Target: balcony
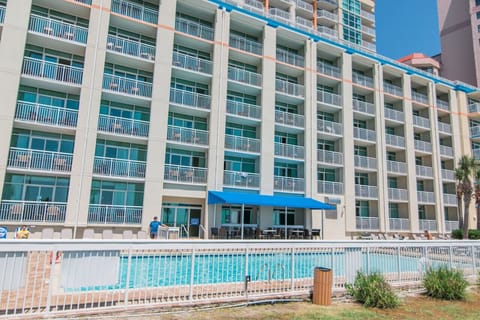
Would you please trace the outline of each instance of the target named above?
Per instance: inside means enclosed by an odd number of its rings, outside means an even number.
[[[305,189],[305,184],[304,179],[300,178],[287,177],[281,176],[274,176],[274,191],[280,192],[284,192],[303,193]]]
[[[276,56],[277,60],[288,64],[293,65],[300,67],[304,67],[305,63],[304,57],[298,54],[296,54],[280,48],[276,48]]]
[[[402,97],[403,97],[403,91],[401,87],[387,82],[384,82],[383,85],[384,89],[384,93],[388,93],[395,96]]]
[[[262,55],[263,51],[263,47],[261,43],[253,41],[237,35],[231,33],[230,38],[230,47],[238,49],[244,51],[252,53],[258,55]]]
[[[445,221],[445,231],[447,232],[451,232],[452,230],[459,229],[459,222],[457,221]]]
[[[407,166],[405,162],[403,162],[387,160],[387,171],[388,173],[401,174],[406,174],[407,172]]]
[[[356,168],[360,168],[364,169],[375,170],[377,169],[377,162],[376,158],[364,156],[354,155],[354,163]]]
[[[428,204],[435,204],[435,196],[434,192],[422,191],[417,191],[417,199],[419,203]],[[423,229],[425,230],[424,227]]]
[[[480,149],[473,149],[472,152],[473,157],[477,160],[480,160]]]
[[[304,86],[296,83],[289,82],[285,80],[281,79],[276,79],[276,85],[275,87],[277,92],[281,92],[290,95],[302,98],[304,97]]]
[[[301,0],[295,0],[296,5],[297,9],[302,9],[306,11],[311,12],[313,11],[313,5],[305,1]]]
[[[424,104],[428,104],[428,96],[425,94],[420,93],[418,92],[412,91],[412,99],[417,102]]]
[[[389,218],[389,226],[390,230],[406,231],[410,230],[410,220],[405,218]]]
[[[122,0],[112,0],[111,9],[112,12],[138,20],[154,24],[158,24],[158,11],[146,7],[140,4]]]
[[[436,220],[419,219],[419,229],[422,230],[426,230],[433,231],[433,232],[437,231],[437,224]]]
[[[416,140],[415,138],[414,142],[415,150],[421,152],[427,153],[431,153],[432,151],[432,144],[429,142],[421,140]]]
[[[475,126],[471,127],[470,128],[470,136],[472,139],[480,137],[480,125]]]
[[[356,228],[359,230],[378,230],[379,228],[379,218],[377,217],[356,217]]]
[[[324,120],[318,119],[317,122],[317,129],[318,131],[330,134],[337,135],[342,135],[343,131],[342,126],[342,124],[335,122]]]
[[[2,200],[0,208],[0,220],[2,221],[15,222],[20,224],[31,223],[33,222],[38,223],[46,222],[47,223],[60,223],[62,226],[65,221],[65,217],[67,204],[62,202],[50,202],[24,201]]]
[[[212,62],[209,60],[196,57],[174,51],[172,61],[174,67],[178,67],[184,69],[208,74],[212,74]]]
[[[87,40],[88,32],[88,28],[77,26],[73,24],[60,21],[40,16],[35,15],[31,15],[30,20],[29,27],[29,31],[44,35],[50,36],[55,38],[60,39],[71,41],[79,43],[86,44]]]
[[[388,188],[388,200],[393,201],[408,201],[408,193],[406,189],[390,188]]]
[[[16,148],[10,148],[7,167],[13,168],[31,170],[36,170],[52,172],[70,172],[71,170],[73,154],[69,153],[55,152],[30,149]]]
[[[261,118],[261,108],[258,106],[231,100],[227,100],[226,110],[227,114],[239,116],[258,120]]]
[[[207,180],[207,169],[205,168],[194,167],[177,165],[165,164],[164,180],[168,182],[174,182],[190,184],[206,184]]]
[[[440,100],[442,99],[438,99],[436,100],[437,108],[439,109],[446,110],[444,111],[449,111],[449,103],[448,101]]]
[[[44,125],[75,128],[77,124],[78,112],[77,110],[62,108],[22,101],[18,101],[17,104],[15,114],[15,120],[22,121],[31,122]]]
[[[138,161],[132,160],[101,157],[96,156],[94,159],[93,173],[104,176],[116,177],[137,178],[144,178],[146,169],[146,161]]]
[[[367,141],[374,142],[376,141],[376,132],[373,130],[362,128],[354,127],[354,138]]]
[[[320,9],[321,10],[317,10],[317,19],[323,19],[331,21],[336,23],[338,20],[338,16],[337,14],[326,10]]]
[[[155,61],[155,46],[142,43],[143,42],[127,39],[112,35],[108,35],[107,40],[107,50],[113,52],[120,53],[126,55],[140,58],[145,59],[151,61]]]
[[[317,90],[317,102],[330,105],[341,107],[342,105],[342,100],[340,95],[339,94],[331,93],[319,90]]]
[[[468,112],[471,113],[479,113],[480,111],[480,103],[478,102],[474,102],[476,103],[469,104],[468,107]]]
[[[103,89],[114,92],[134,96],[149,98],[151,98],[152,92],[152,83],[138,80],[130,79],[126,77],[122,77],[109,74],[104,74],[103,83]]]
[[[303,115],[286,112],[277,110],[275,110],[275,123],[277,124],[281,124],[289,126],[291,126],[299,128],[304,128],[305,124],[305,120]]]
[[[126,225],[124,224],[133,225],[140,225],[142,222],[142,213],[143,209],[139,206],[130,206],[108,205],[98,205],[90,204],[88,211],[88,224],[106,224]]]
[[[420,165],[416,165],[416,175],[419,177],[424,177],[433,178],[433,168],[431,167]]]
[[[175,24],[175,29],[180,32],[193,36],[208,40],[214,40],[214,30],[212,27],[198,23],[198,22],[193,21],[180,17],[176,17]]]
[[[458,199],[456,194],[448,194],[444,193],[443,196],[444,205],[447,206],[452,206],[457,207],[458,203],[457,201]]]
[[[92,1],[93,0],[75,0],[73,1],[85,4],[91,5]]]
[[[281,20],[279,21],[288,24],[291,22],[290,19],[290,13],[286,11],[282,10],[278,8],[270,8],[268,11],[270,18],[277,20]]]
[[[443,169],[441,170],[442,178],[443,180],[447,181],[454,182],[456,181],[455,172],[456,171],[451,170]]]
[[[83,73],[83,69],[81,68],[71,66],[62,64],[49,62],[39,59],[24,57],[22,69],[22,74],[27,76],[31,76],[41,78],[77,85],[81,85],[82,81]]]
[[[377,186],[363,185],[355,184],[355,196],[360,198],[364,198],[377,199],[378,197],[378,188]]]
[[[225,170],[224,173],[223,182],[224,186],[232,187],[237,188],[258,189],[260,181],[260,175],[255,173],[241,172],[233,171],[229,171]]]
[[[386,145],[396,147],[405,148],[405,139],[404,137],[391,134],[385,134],[386,141]]]
[[[265,14],[264,9],[263,1],[255,0],[244,0],[243,8],[247,9],[246,10],[254,12],[261,15]]]
[[[317,62],[317,70],[319,73],[341,79],[341,70],[339,67],[325,63],[320,61],[321,62]]]
[[[304,17],[298,16],[295,19],[295,23],[297,28],[304,30],[308,32],[311,32],[313,28],[313,24],[312,20],[303,18]]]
[[[102,132],[107,132],[107,133],[127,135],[135,137],[141,137],[145,138],[148,137],[149,129],[149,122],[145,121],[138,120],[104,115],[101,114],[99,117],[98,126],[98,130]]]
[[[353,83],[366,87],[371,88],[373,88],[374,84],[373,78],[353,71],[352,76]]]
[[[228,68],[228,79],[234,81],[240,82],[245,84],[259,87],[261,86],[262,76],[261,74],[249,71],[234,67],[230,66]]]
[[[375,20],[375,15],[373,13],[365,11],[366,10],[361,10],[361,17],[374,22]]]
[[[453,148],[449,146],[440,145],[439,147],[440,151],[440,155],[442,156],[449,157],[453,157]]]
[[[425,129],[430,129],[430,122],[429,118],[419,116],[415,115],[413,115],[413,125],[417,126],[418,127],[427,128]]]
[[[338,31],[332,28],[326,26],[322,26],[320,25],[318,26],[317,27],[317,33],[321,36],[332,39],[337,39],[338,35]]]
[[[319,180],[317,186],[318,190],[316,191],[321,194],[327,194],[342,195],[343,193],[343,183],[341,182],[337,182],[325,181]]]
[[[450,124],[448,123],[440,122],[439,120],[438,124],[438,128],[439,132],[441,132],[447,134],[452,134],[452,128]]]
[[[362,25],[361,29],[363,33],[364,33],[373,37],[375,37],[376,33],[374,28],[368,27],[364,25]]]
[[[180,105],[192,107],[199,109],[209,110],[211,102],[211,97],[208,95],[192,92],[190,91],[171,88],[170,91],[170,103],[178,104]]]
[[[322,8],[333,9],[337,8],[338,6],[338,0],[317,0],[317,6]]]
[[[167,135],[167,140],[173,142],[198,145],[201,146],[208,146],[208,131],[196,129],[187,128],[176,126],[168,126]]]
[[[359,112],[373,116],[375,116],[375,105],[372,103],[362,101],[355,99],[353,99],[353,110]]]
[[[404,122],[404,113],[401,111],[396,110],[388,108],[384,108],[385,116],[386,119],[400,122]]]
[[[303,146],[293,145],[291,144],[275,143],[275,156],[293,159],[299,160],[303,160],[305,157],[305,149]]]
[[[259,153],[260,151],[260,146],[261,144],[260,139],[248,138],[239,136],[229,135],[225,135],[225,148],[228,149],[243,152],[248,152]]]
[[[321,163],[331,164],[338,165],[343,165],[344,161],[343,154],[340,152],[331,151],[325,150],[317,150],[317,161]]]

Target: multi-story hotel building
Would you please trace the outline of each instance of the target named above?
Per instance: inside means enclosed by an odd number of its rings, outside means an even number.
[[[263,1],[171,0],[21,0],[0,1],[0,6],[0,126],[0,180],[1,190],[0,223],[11,228],[24,224],[37,226],[33,230],[70,228],[77,237],[86,229],[120,232],[144,230],[154,215],[170,226],[180,227],[184,235],[205,237],[212,228],[247,226],[242,235],[251,237],[254,230],[286,225],[294,229],[322,229],[325,239],[344,238],[362,232],[418,233],[425,229],[443,234],[458,226],[454,169],[459,156],[471,152],[467,112],[475,112],[480,96],[477,89],[432,75],[371,52],[375,40],[367,26],[373,27],[373,0],[267,0]],[[301,203],[309,199],[336,204],[336,211],[319,211]],[[337,39],[324,35],[325,27],[335,31]],[[263,200],[252,204],[260,194]]]

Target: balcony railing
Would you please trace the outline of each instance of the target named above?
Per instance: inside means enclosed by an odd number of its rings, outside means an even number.
[[[339,182],[323,181],[319,180],[317,185],[318,189],[317,192],[323,194],[332,194],[339,195],[343,194],[343,182]]]
[[[313,10],[313,5],[305,1],[301,0],[295,0],[296,6],[298,8],[303,9],[309,12],[312,12]]]
[[[130,95],[150,98],[152,94],[152,83],[147,82],[138,80],[130,79],[126,77],[122,77],[108,74],[104,74],[103,83],[103,89],[111,91]]]
[[[453,230],[458,229],[459,229],[459,222],[457,221],[445,221],[445,231],[450,232]]]
[[[155,46],[142,43],[142,42],[129,39],[122,38],[114,35],[108,35],[107,40],[107,48],[109,51],[116,52],[127,55],[149,60],[155,60]]]
[[[189,91],[171,88],[170,91],[170,102],[173,103],[206,110],[210,109],[211,99],[209,95],[202,94]]]
[[[478,102],[476,102],[468,105],[468,109],[469,113],[476,113],[480,112],[480,103]]]
[[[275,143],[275,156],[284,157],[294,159],[303,160],[305,157],[305,149],[303,146],[293,145],[291,144]]]
[[[417,191],[417,199],[419,203],[435,204],[435,196],[434,192],[424,191]]]
[[[304,67],[305,63],[304,57],[298,54],[295,54],[291,52],[284,50],[280,48],[276,48],[276,56],[277,60],[293,65],[301,67]]]
[[[341,152],[330,151],[326,150],[317,150],[317,161],[323,163],[334,164],[339,165],[343,165],[344,162],[343,155]]]
[[[419,222],[419,229],[422,230],[437,231],[437,224],[436,220],[432,220],[420,219]]]
[[[448,157],[453,157],[453,148],[449,146],[440,145],[439,147],[440,151],[440,155]]]
[[[480,160],[480,149],[473,149],[472,152],[472,154],[476,160]]]
[[[263,1],[255,0],[244,0],[243,8],[244,8],[249,11],[250,11],[263,15],[264,13],[264,8]]]
[[[257,55],[261,55],[263,51],[263,47],[261,43],[233,34],[231,34],[230,37],[230,47],[249,52]]]
[[[144,121],[125,118],[117,117],[106,115],[99,115],[98,130],[104,132],[134,136],[139,137],[148,137],[149,129],[149,121]]]
[[[194,167],[177,165],[165,164],[164,180],[171,182],[177,182],[190,184],[194,183],[195,184],[205,184],[207,181],[207,169],[205,168]]]
[[[455,181],[456,179],[455,175],[455,171],[451,170],[443,169],[441,171],[442,175],[442,179],[448,181]]]
[[[69,153],[56,152],[17,148],[10,148],[8,160],[8,167],[33,170],[37,170],[53,172],[70,172],[71,170],[73,154]]]
[[[417,125],[416,126],[429,129],[430,127],[430,122],[429,118],[419,116],[415,115],[413,115],[413,125]]]
[[[82,83],[83,69],[81,68],[71,66],[57,63],[48,62],[44,60],[24,57],[22,69],[22,74],[47,79],[79,85]]]
[[[147,8],[140,4],[135,3],[123,0],[112,0],[111,11],[128,17],[147,22],[155,24],[159,23],[158,22],[158,11],[153,9]]]
[[[384,108],[385,116],[386,119],[402,122],[404,121],[404,113],[401,111],[396,110],[388,108]]]
[[[475,125],[477,126],[470,127],[470,136],[471,138],[475,138],[480,137],[480,125]]]
[[[374,142],[376,141],[376,132],[373,130],[362,128],[354,127],[354,138]]]
[[[289,82],[285,80],[281,79],[276,79],[276,91],[295,96],[304,98],[304,86],[296,83]]]
[[[101,157],[96,156],[94,159],[94,163],[93,172],[100,175],[116,177],[141,178],[145,178],[146,165],[146,161],[138,161],[132,160]]]
[[[431,167],[420,165],[416,165],[416,175],[422,177],[428,177],[432,178],[433,176],[433,168]]]
[[[443,194],[443,197],[444,205],[453,206],[457,207],[456,206],[458,205],[457,200],[457,195],[455,194]]]
[[[63,224],[65,221],[65,217],[67,204],[63,202],[32,201],[25,201],[3,200],[2,199],[0,209],[0,220],[2,221],[17,222],[21,224],[36,222],[35,223],[45,222],[48,223],[59,223]]]
[[[304,18],[300,16],[297,16],[295,19],[297,29],[298,28],[304,30],[308,32],[312,31],[313,27],[313,23],[312,20]]]
[[[325,26],[319,25],[317,28],[317,33],[321,36],[332,39],[336,39],[338,36],[338,31],[335,29]]]
[[[275,123],[302,128],[305,126],[305,120],[303,115],[286,112],[277,110],[275,112]]]
[[[373,115],[375,115],[375,105],[372,103],[362,101],[355,99],[353,99],[353,110],[366,114]]]
[[[173,54],[173,61],[172,59],[173,66],[185,69],[194,71],[208,74],[212,74],[212,62],[209,60],[196,57],[174,51]]]
[[[353,71],[352,76],[353,83],[358,84],[365,87],[373,88],[374,84],[373,79],[372,77],[366,76],[362,74],[356,73],[358,72],[354,72]]]
[[[51,106],[22,101],[18,101],[15,113],[15,120],[31,122],[55,126],[70,127],[76,127],[78,116],[78,111],[64,108],[59,108]]]
[[[229,80],[241,82],[250,85],[257,86],[261,86],[262,76],[261,74],[249,71],[234,67],[230,66],[228,68],[228,78]]]
[[[167,140],[175,142],[190,144],[200,145],[204,146],[208,145],[208,131],[196,129],[187,128],[176,126],[168,126],[167,135]]]
[[[410,220],[405,218],[389,218],[389,226],[390,230],[401,230],[405,231],[410,230]]]
[[[274,189],[275,191],[286,192],[303,193],[305,189],[305,184],[304,179],[300,178],[287,177],[281,176],[274,176]]]
[[[332,21],[333,22],[337,22],[338,20],[338,15],[335,13],[322,9],[318,10],[317,11],[317,19],[319,19],[324,18]]]
[[[405,162],[403,162],[387,160],[387,172],[390,173],[395,173],[406,174],[407,172],[407,166]]]
[[[388,188],[388,199],[391,201],[407,201],[408,199],[408,193],[406,189],[390,188]]]
[[[190,35],[208,40],[214,40],[214,30],[212,27],[193,21],[180,17],[176,17],[175,24],[175,28],[176,30]]]
[[[269,15],[271,18],[280,20],[282,22],[287,23],[287,24],[291,22],[290,19],[290,13],[286,11],[282,10],[278,8],[270,8],[268,11]]]
[[[60,21],[40,16],[34,15],[30,16],[29,30],[38,33],[50,36],[57,38],[76,42],[85,44],[87,41],[88,32],[88,28],[77,26],[73,24]]]
[[[320,73],[337,78],[341,78],[341,70],[339,67],[328,64],[321,61],[317,62],[317,71]]]
[[[260,139],[248,138],[239,136],[229,135],[225,135],[225,148],[228,149],[245,152],[250,152],[259,153],[260,151]]]
[[[426,141],[420,140],[415,139],[414,142],[415,150],[423,152],[431,153],[432,151],[432,145],[431,143]]]
[[[374,199],[378,198],[378,188],[377,186],[363,185],[356,184],[355,187],[355,195],[356,197],[365,198],[370,198]]]
[[[376,33],[374,28],[368,27],[364,25],[362,25],[361,28],[362,32],[371,36],[375,37],[375,35]]]
[[[439,120],[438,125],[438,130],[443,133],[450,134],[452,134],[452,128],[450,124],[448,123],[440,122]]]
[[[227,104],[226,109],[227,113],[230,114],[244,117],[256,119],[260,119],[261,117],[261,108],[258,106],[250,104],[239,102],[237,101],[227,100]]]
[[[317,6],[321,7],[336,8],[338,7],[338,0],[317,0]]]
[[[417,102],[424,104],[428,104],[428,96],[425,94],[420,93],[418,92],[412,91],[412,99]]]
[[[133,224],[138,225],[142,223],[142,216],[143,208],[139,206],[106,205],[102,205],[90,204],[88,212],[88,224],[126,224],[130,225]]]
[[[375,15],[372,13],[368,12],[364,10],[361,10],[361,15],[362,17],[367,19],[371,21],[375,21]]]
[[[359,230],[378,230],[379,228],[379,218],[377,217],[356,217],[356,228]]]
[[[383,86],[384,88],[384,92],[387,93],[397,96],[402,97],[403,95],[403,91],[401,87],[390,83],[384,82]]]
[[[439,99],[438,99],[436,100],[437,106],[437,108],[448,111],[449,109],[449,103],[450,102],[446,101]]]
[[[355,167],[360,168],[375,170],[377,169],[377,162],[376,158],[364,156],[355,155],[354,157],[354,161]]]
[[[335,122],[325,120],[317,119],[317,129],[318,131],[327,133],[335,135],[342,135],[343,131],[342,126],[342,124]]]
[[[392,146],[404,148],[405,146],[405,138],[401,136],[390,134],[385,134],[386,142],[387,145]]]
[[[317,102],[320,102],[326,104],[337,106],[342,106],[342,100],[340,95],[339,94],[331,93],[319,90],[317,90]]]
[[[224,173],[223,182],[224,186],[236,187],[243,188],[255,188],[255,189],[259,188],[260,179],[260,175],[256,173],[241,172],[235,171],[229,171],[225,170]]]

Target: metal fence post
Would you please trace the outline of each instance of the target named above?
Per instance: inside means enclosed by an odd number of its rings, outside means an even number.
[[[295,250],[292,246],[291,251],[291,291],[294,291],[294,277],[295,273],[294,264],[295,260],[294,255],[294,250]]]
[[[45,310],[48,315],[50,312],[51,305],[52,293],[54,281],[55,272],[56,260],[57,250],[55,249],[49,253],[51,254],[50,261],[51,268],[50,273],[50,277],[48,285],[48,293]]]
[[[473,270],[474,277],[475,276],[477,276],[476,267],[476,262],[475,247],[476,246],[472,245],[472,251],[471,249],[472,254]]]
[[[366,250],[366,270],[367,274],[370,274],[370,247],[367,247]]]
[[[245,248],[245,271],[244,275],[245,285],[245,297],[248,301],[248,284],[250,279],[249,272],[248,262],[249,258],[249,248]]]
[[[126,278],[125,289],[125,295],[124,297],[125,305],[128,305],[129,286],[129,285],[131,269],[132,251],[130,247],[128,251],[127,268]]]
[[[191,264],[190,284],[189,296],[189,300],[193,300],[193,294],[194,276],[195,256],[195,249],[192,249]]]
[[[400,247],[397,247],[397,277],[398,275],[397,280],[400,281],[401,279],[401,270],[400,253]]]

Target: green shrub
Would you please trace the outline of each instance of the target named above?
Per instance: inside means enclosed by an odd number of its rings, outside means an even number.
[[[423,284],[427,291],[427,295],[438,299],[451,300],[463,300],[466,294],[466,290],[468,283],[461,272],[457,270],[450,269],[446,266],[442,266],[436,269],[432,268],[428,269],[423,280]]]
[[[375,273],[367,275],[359,271],[357,274],[353,284],[346,284],[347,292],[366,307],[372,307],[386,309],[396,308],[399,304],[399,299],[389,284],[385,280],[381,274]]]
[[[480,238],[480,230],[472,229],[471,228],[468,232],[468,239],[475,240],[479,240]]]
[[[459,229],[454,229],[453,231],[452,229],[451,235],[452,239],[461,239],[459,240],[463,239],[463,230]]]

